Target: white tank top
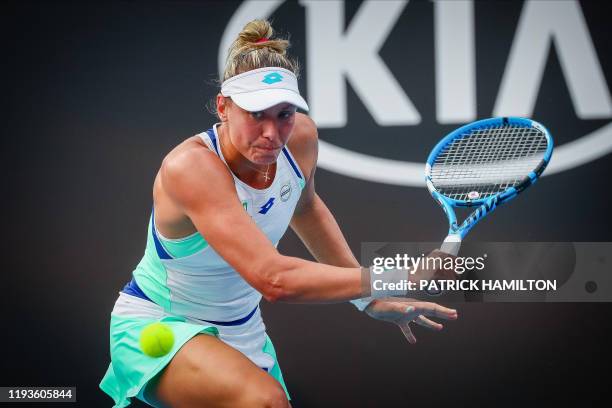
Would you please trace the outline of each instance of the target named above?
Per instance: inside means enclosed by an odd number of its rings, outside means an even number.
[[[164,249],[163,240],[152,223],[150,233],[154,245],[147,245],[145,256],[158,258],[142,261],[134,273],[138,284],[148,297],[171,313],[203,320],[224,322],[237,320],[249,315],[261,301],[261,294],[252,287],[209,245],[191,255],[175,258]],[[304,178],[296,162],[286,147],[279,154],[274,180],[269,187],[261,190],[253,188],[240,180],[232,173],[238,197],[246,211],[272,244],[276,246],[288,227],[305,182]],[[211,150],[225,163],[220,144],[216,124],[213,128],[198,135]],[[147,264],[160,266],[147,267]],[[231,223],[227,228],[232,229]]]

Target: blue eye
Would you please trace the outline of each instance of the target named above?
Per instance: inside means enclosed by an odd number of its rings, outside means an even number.
[[[257,119],[261,119],[263,116],[263,112],[259,111],[260,112],[252,112],[250,113],[252,118]]]

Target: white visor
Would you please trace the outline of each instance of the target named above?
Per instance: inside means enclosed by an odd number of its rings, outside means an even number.
[[[256,112],[264,110],[281,103],[289,103],[303,110],[308,111],[308,105],[299,92],[297,78],[292,72],[286,69],[278,67],[266,67],[245,72],[230,78],[222,83],[221,94],[226,97],[231,97],[236,104],[243,109],[250,112]]]

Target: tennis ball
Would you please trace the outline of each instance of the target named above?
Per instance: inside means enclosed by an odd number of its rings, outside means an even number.
[[[140,345],[143,352],[147,355],[155,358],[164,356],[171,350],[174,343],[174,336],[172,330],[167,325],[157,322],[148,325],[142,330],[140,338]]]

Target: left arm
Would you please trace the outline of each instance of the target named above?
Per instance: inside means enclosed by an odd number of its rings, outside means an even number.
[[[297,114],[294,131],[289,143],[290,148],[306,178],[306,184],[294,213],[290,226],[318,262],[330,265],[346,267],[360,267],[359,263],[354,256],[334,217],[320,197],[316,194],[314,179],[318,150],[318,141],[316,125],[307,115]]]
[[[291,222],[292,228],[318,262],[335,266],[352,267],[360,267],[359,263],[354,256],[333,215],[319,196],[314,192],[305,191],[304,194],[312,194],[312,198],[302,203],[302,207],[296,210]],[[310,180],[309,181],[306,188],[309,188]]]

